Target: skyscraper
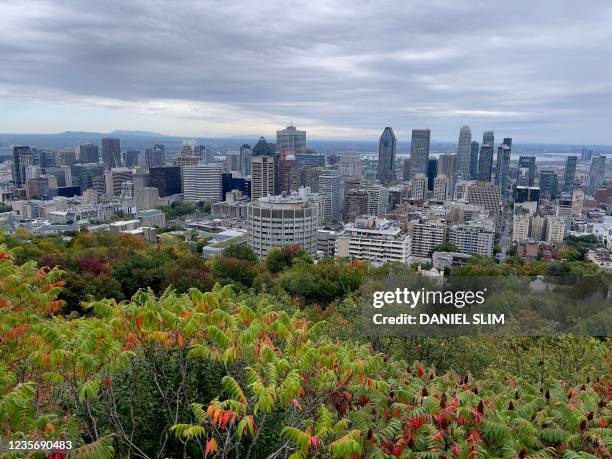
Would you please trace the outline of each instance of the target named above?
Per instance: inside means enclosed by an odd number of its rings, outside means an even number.
[[[427,183],[427,187],[429,191],[433,191],[433,185],[434,179],[438,174],[438,159],[434,158],[430,158],[428,162],[427,177],[428,178]]]
[[[592,157],[590,169],[589,174],[589,183],[588,190],[590,195],[593,196],[596,190],[602,186],[604,182],[606,163],[606,156],[600,155],[599,154]]]
[[[443,174],[448,178],[452,177],[455,173],[457,171],[457,167],[458,155],[452,154],[441,154],[438,160],[438,175]]]
[[[240,173],[243,177],[247,177],[251,175],[251,147],[247,144],[243,144],[240,148]]]
[[[486,144],[493,146],[494,146],[494,131],[485,131],[483,134],[483,145]]]
[[[497,172],[496,170],[495,184],[499,185],[502,198],[507,198],[509,195],[509,169],[511,154],[510,148],[506,145],[500,145],[498,148]]]
[[[431,133],[430,129],[413,129],[412,133],[410,159],[410,179],[414,178],[419,173],[427,174],[430,146],[430,137]]]
[[[184,196],[185,201],[193,202],[204,201],[215,203],[223,200],[222,195],[222,165],[210,164],[205,165],[186,166],[183,168]]]
[[[251,187],[252,199],[255,199],[263,197],[272,196],[275,194],[275,161],[273,156],[269,155],[253,155],[251,169],[252,182]]]
[[[540,173],[539,187],[542,193],[547,193],[548,197],[552,200],[556,199],[557,196],[558,182],[557,176],[555,172],[551,170],[542,170]]]
[[[379,141],[379,148],[378,171],[377,178],[383,183],[388,183],[395,180],[396,139],[395,135],[391,127],[385,127]]]
[[[84,163],[99,163],[99,152],[98,145],[93,144],[89,143],[90,144],[83,144],[79,146],[79,162]]]
[[[472,134],[469,126],[463,126],[460,131],[458,144],[457,165],[457,170],[465,181],[470,178],[471,145]]]
[[[278,164],[279,170],[278,174],[279,180],[279,189],[277,190],[278,194],[285,192],[288,193],[292,190],[291,183],[291,179],[294,174],[295,165],[296,163],[294,151],[290,149],[282,149],[279,153],[279,159]]]
[[[478,165],[478,173],[477,180],[481,182],[490,182],[492,174],[493,154],[493,144],[483,143],[480,150],[480,155]]]
[[[469,176],[462,179],[464,180],[476,180],[478,175],[478,159],[480,144],[476,141],[472,141],[471,144],[470,159]]]
[[[332,170],[327,170],[319,176],[319,192],[321,195],[321,207],[322,223],[332,223],[341,220],[343,211],[344,189],[344,184],[340,171]]]
[[[26,180],[26,167],[33,165],[33,157],[32,152],[29,146],[13,146],[13,177],[16,187],[20,187],[24,185]]]
[[[151,187],[156,187],[159,191],[159,196],[162,197],[173,195],[180,194],[182,189],[182,181],[181,168],[177,166],[171,166],[167,167],[149,167],[149,183]]]
[[[500,192],[503,199],[507,199],[510,195],[509,190],[509,173],[511,154],[511,146],[512,138],[505,138],[503,143],[498,148],[496,175],[495,182],[500,188]]]
[[[518,165],[519,169],[519,173],[517,177],[517,186],[534,186],[535,182],[536,168],[536,160],[535,156],[520,156]]]
[[[340,172],[345,180],[360,180],[362,176],[362,161],[360,153],[353,153],[351,152],[342,154],[338,163]]]
[[[102,138],[102,151],[103,163],[106,169],[121,167],[121,158],[120,139],[114,138],[108,137],[110,138]]]
[[[306,145],[306,131],[300,131],[291,125],[284,129],[277,131],[277,142],[276,147],[278,151],[285,150],[293,150],[297,154],[301,154],[305,153]]]
[[[148,167],[157,167],[165,165],[165,145],[159,144],[154,144],[153,148],[145,150],[145,165]]]
[[[566,159],[564,175],[564,191],[569,193],[573,192],[576,175],[577,156],[567,156]]]

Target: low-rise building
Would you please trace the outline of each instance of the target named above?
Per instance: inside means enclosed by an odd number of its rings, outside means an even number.
[[[355,223],[345,225],[343,234],[338,236],[335,249],[336,256],[354,259],[368,260],[376,263],[393,262],[409,263],[411,259],[411,236],[400,226],[395,225],[388,220],[376,218],[357,219]]]

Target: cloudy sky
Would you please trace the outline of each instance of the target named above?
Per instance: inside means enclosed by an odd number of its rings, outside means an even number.
[[[476,137],[485,129],[495,129],[497,136],[512,136],[516,142],[612,144],[612,3],[608,0],[417,0],[257,1],[69,0],[0,0],[0,132],[60,132],[66,130],[110,131],[116,129],[142,129],[183,136],[220,136],[270,133],[292,121],[314,138],[375,139],[386,125],[393,126],[401,142],[413,128],[431,127],[433,140],[456,140],[461,123],[471,125]]]

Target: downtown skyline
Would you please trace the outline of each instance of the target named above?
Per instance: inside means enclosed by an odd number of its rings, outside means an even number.
[[[270,135],[280,126],[295,125],[308,131],[311,139],[375,140],[384,126],[392,126],[399,140],[410,138],[412,129],[430,128],[433,141],[456,142],[461,125],[469,125],[474,133],[494,130],[527,143],[612,144],[608,126],[612,113],[612,85],[609,81],[612,7],[605,1],[591,1],[582,6],[571,2],[554,2],[555,7],[533,9],[531,3],[523,1],[504,6],[477,1],[461,3],[435,0],[425,7],[403,2],[364,2],[354,9],[346,2],[266,2],[265,6],[243,1],[228,5],[221,2],[106,2],[102,5],[71,1],[37,1],[29,3],[0,1],[2,34],[0,42],[4,64],[0,71],[0,130],[4,133],[49,133],[75,131],[145,130],[186,137],[221,137],[259,134]]]

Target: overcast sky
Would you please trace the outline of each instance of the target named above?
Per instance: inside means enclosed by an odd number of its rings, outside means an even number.
[[[432,128],[432,140],[455,141],[461,124],[469,124],[478,139],[484,129],[495,129],[496,137],[511,136],[517,143],[534,142],[590,144],[612,144],[612,2],[608,0],[422,0],[254,1],[70,0],[46,1],[0,0],[0,132],[58,132],[66,130],[110,131],[116,129],[142,129],[183,136],[218,136],[271,133],[292,121],[312,138],[377,139],[385,125],[393,126],[400,142],[408,139],[411,128]]]

